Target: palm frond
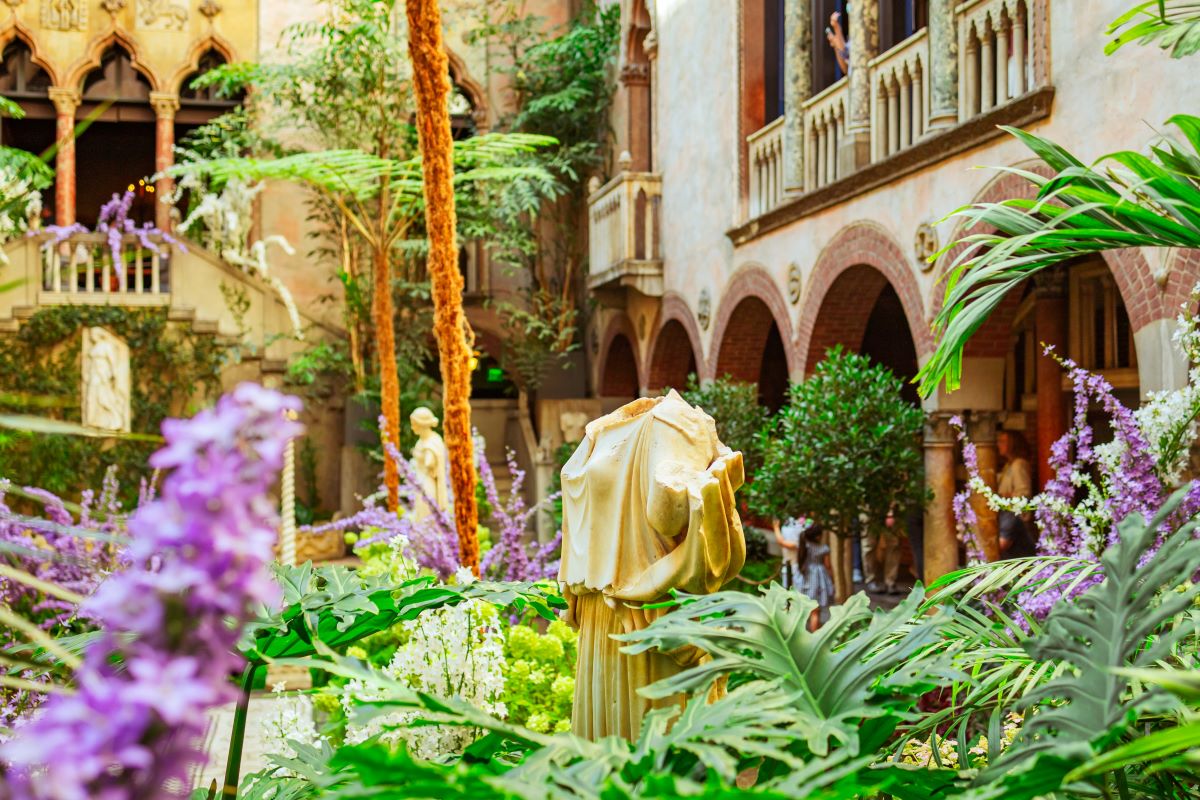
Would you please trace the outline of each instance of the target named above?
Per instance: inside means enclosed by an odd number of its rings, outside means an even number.
[[[966,229],[982,225],[996,232],[969,234],[944,248],[932,258],[940,258],[957,245],[965,248],[948,267],[943,305],[933,324],[939,346],[917,376],[922,394],[929,395],[944,381],[949,392],[961,383],[963,347],[1013,288],[1039,272],[1071,259],[1127,247],[1200,248],[1200,117],[1178,115],[1167,121],[1183,132],[1183,143],[1164,137],[1147,155],[1128,151],[1108,154],[1089,167],[1054,142],[1024,131],[1006,128],[1057,173],[1049,178],[1013,168],[1000,170],[1022,176],[1037,189],[1036,197],[970,205],[952,212],[948,218],[961,218]]]
[[[1169,52],[1172,58],[1179,58],[1200,52],[1200,3],[1183,0],[1151,0],[1140,3],[1112,22],[1105,34],[1114,37],[1105,47],[1106,54],[1111,54],[1127,44],[1134,42],[1143,45],[1156,45]]]

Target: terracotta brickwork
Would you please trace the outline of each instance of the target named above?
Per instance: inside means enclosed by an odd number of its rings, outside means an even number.
[[[684,323],[677,319],[669,319],[659,330],[651,346],[651,355],[648,373],[647,388],[652,392],[670,388],[681,390],[686,384],[689,373],[698,372],[700,363],[692,336]]]
[[[608,397],[635,397],[639,395],[639,388],[643,383],[637,353],[638,338],[632,320],[624,313],[613,316],[604,331],[597,361],[596,386],[598,395]]]
[[[776,327],[787,351],[788,372],[795,372],[795,352],[786,345],[792,340],[792,328],[787,305],[776,283],[764,269],[752,265],[739,271],[722,294],[713,326],[712,351],[709,356],[710,377],[729,375],[741,380],[758,381],[765,347],[772,324]]]

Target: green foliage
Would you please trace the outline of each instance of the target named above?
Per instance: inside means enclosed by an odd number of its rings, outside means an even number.
[[[754,383],[738,381],[727,375],[704,384],[700,383],[696,375],[691,374],[681,392],[684,399],[706,411],[716,422],[718,434],[722,442],[733,450],[742,452],[747,481],[752,483],[763,463],[765,437],[769,437],[772,418],[770,410],[759,404],[758,388]]]
[[[944,380],[949,391],[960,385],[964,345],[1012,289],[1040,271],[1079,257],[1127,247],[1200,247],[1200,117],[1178,114],[1167,120],[1183,133],[1183,143],[1165,136],[1145,154],[1125,150],[1102,157],[1090,168],[1064,148],[1038,135],[1005,127],[1056,173],[1049,178],[1012,167],[1001,170],[1023,177],[1038,190],[1035,198],[968,205],[949,214],[962,220],[967,229],[977,224],[995,232],[966,235],[930,258],[936,259],[958,245],[967,245],[949,267],[943,305],[933,324],[939,339],[937,349],[918,375],[922,394],[928,395]]]
[[[550,623],[544,635],[526,623],[513,625],[506,632],[505,651],[506,659],[504,702],[508,711],[507,720],[541,733],[569,731],[574,693],[577,633],[560,619]]]
[[[104,327],[121,337],[130,347],[133,431],[142,437],[121,437],[109,443],[72,435],[23,433],[0,437],[0,461],[5,476],[22,485],[35,485],[68,498],[77,498],[83,489],[99,487],[107,469],[115,464],[121,484],[122,498],[127,507],[136,502],[139,479],[151,475],[146,460],[155,448],[162,419],[188,413],[219,389],[219,376],[227,358],[227,347],[212,335],[196,333],[183,324],[168,322],[166,309],[125,309],[113,306],[61,306],[40,309],[13,334],[0,334],[0,385],[22,388],[21,395],[0,397],[0,411],[25,411],[27,398],[55,398],[62,403],[38,411],[41,416],[68,422],[79,418],[81,329],[94,326]]]
[[[781,519],[806,515],[837,534],[847,536],[856,530],[864,513],[869,523],[880,523],[893,508],[902,517],[906,508],[923,503],[922,460],[919,445],[924,416],[920,409],[910,405],[901,397],[901,383],[890,371],[857,354],[843,352],[840,347],[830,351],[809,379],[792,387],[787,405],[776,414],[774,428],[761,442],[764,461],[751,486],[750,507],[761,515]]]
[[[1105,47],[1106,54],[1111,54],[1130,42],[1136,42],[1141,45],[1155,45],[1170,53],[1172,58],[1179,58],[1200,52],[1200,5],[1190,0],[1150,0],[1139,3],[1111,23],[1105,34],[1114,37]]]

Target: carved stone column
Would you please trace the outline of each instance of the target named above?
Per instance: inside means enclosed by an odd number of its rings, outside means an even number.
[[[1052,475],[1049,463],[1052,444],[1067,432],[1067,395],[1062,385],[1064,371],[1054,359],[1044,354],[1042,345],[1052,345],[1058,357],[1065,357],[1068,338],[1068,310],[1066,292],[1066,272],[1059,268],[1040,271],[1035,277],[1035,332],[1038,348],[1036,367],[1037,415],[1037,471],[1039,488],[1043,488]]]
[[[849,102],[849,112],[846,128],[846,134],[839,147],[839,175],[847,175],[870,162],[871,95],[868,62],[878,55],[879,37],[879,5],[874,2],[859,0],[849,4],[849,39],[850,59],[848,80]]]
[[[971,412],[967,425],[968,438],[975,446],[979,473],[985,484],[994,492],[997,488],[997,433],[998,421],[996,412]],[[978,521],[977,529],[980,545],[987,561],[992,562],[997,561],[1000,555],[999,546],[998,513],[990,507],[982,495],[975,493],[970,499]]]
[[[939,577],[958,568],[958,544],[953,509],[953,498],[955,491],[955,450],[957,442],[956,432],[949,423],[952,414],[945,412],[933,412],[927,416],[924,433],[925,485],[932,495],[925,512],[924,537],[924,576],[926,586]]]
[[[631,170],[637,172],[649,172],[651,164],[650,146],[651,142],[651,109],[650,70],[649,63],[645,61],[633,61],[625,63],[620,72],[620,80],[625,89],[628,101],[627,128],[627,143],[628,151],[632,157]]]
[[[811,3],[807,0],[785,0],[784,21],[785,32],[784,85],[785,102],[784,143],[784,154],[786,162],[784,189],[814,188],[804,186],[805,167],[804,160],[804,122],[802,105],[812,95],[812,66],[813,48]]]
[[[78,90],[53,87],[47,93],[56,110],[56,131],[57,151],[55,161],[56,178],[55,193],[55,219],[57,224],[64,226],[73,224],[76,220],[76,176],[75,113],[81,102],[81,95]]]
[[[958,118],[958,40],[954,9],[959,0],[929,0],[929,19],[928,24],[930,109],[929,130],[935,130],[956,125]]]
[[[156,117],[156,134],[155,171],[161,173],[174,164],[174,123],[179,104],[178,96],[170,93],[152,92],[150,98]],[[170,206],[164,199],[170,195],[173,188],[172,178],[163,177],[158,180],[155,187],[156,200],[155,205],[156,226],[163,231],[169,230],[171,225]]]

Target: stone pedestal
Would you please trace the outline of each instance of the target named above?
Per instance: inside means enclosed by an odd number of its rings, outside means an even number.
[[[949,423],[951,414],[947,412],[933,412],[926,419],[924,436],[925,483],[932,496],[925,510],[924,538],[924,575],[926,585],[959,567],[958,544],[953,509],[953,498],[955,491],[955,461],[956,433]]]
[[[997,441],[998,420],[996,412],[972,412],[967,424],[968,439],[975,445],[980,476],[988,487],[994,492],[997,487],[997,466],[998,462]],[[977,518],[977,535],[986,560],[990,562],[998,560],[1000,556],[997,512],[990,507],[982,494],[974,493],[970,499]]]

